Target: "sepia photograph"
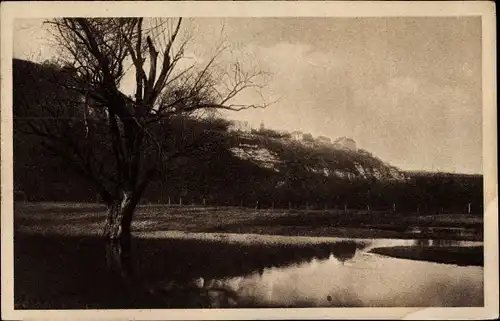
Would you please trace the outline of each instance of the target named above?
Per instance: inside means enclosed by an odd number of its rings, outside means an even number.
[[[497,191],[494,3],[441,2],[442,11],[418,11],[432,6],[416,3],[368,3],[259,2],[133,3],[89,4],[9,3],[2,7],[2,306],[2,319],[50,319],[50,311],[101,319],[86,312],[106,312],[106,319],[275,319],[372,315],[375,308],[404,308],[398,318],[425,308],[471,308],[470,313],[450,309],[455,317],[498,316],[498,218]],[[430,314],[435,320],[447,314]]]

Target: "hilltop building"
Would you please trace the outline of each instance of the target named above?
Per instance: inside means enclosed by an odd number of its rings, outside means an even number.
[[[343,136],[334,141],[334,148],[347,150],[356,151],[357,149],[356,142],[351,138]]]
[[[249,121],[244,121],[235,120],[232,124],[229,129],[233,131],[251,132],[251,127],[248,122]]]
[[[293,139],[297,141],[302,141],[303,137],[303,132],[301,131],[295,131],[291,133],[291,135],[292,139]]]
[[[308,133],[304,134],[303,133],[302,140],[303,142],[310,143],[314,142],[314,138],[313,138],[312,134]]]
[[[323,136],[318,136],[316,139],[318,143],[328,145],[332,144],[331,143],[331,139],[329,137]]]

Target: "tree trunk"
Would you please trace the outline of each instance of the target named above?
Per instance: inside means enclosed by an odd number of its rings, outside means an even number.
[[[131,224],[134,212],[140,197],[137,193],[129,192],[124,192],[121,200],[114,199],[108,203],[108,211],[103,235],[108,239],[113,240],[125,239],[126,240],[130,239],[131,233]]]

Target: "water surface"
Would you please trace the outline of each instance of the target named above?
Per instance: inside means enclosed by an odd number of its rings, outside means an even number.
[[[399,246],[424,247],[430,246],[451,247],[465,247],[482,245],[478,242],[422,240],[342,240],[335,243],[300,245],[268,245],[264,244],[246,245],[193,240],[157,239],[133,239],[131,255],[119,260],[99,238],[83,237],[15,235],[15,308],[44,309],[85,308],[142,308],[279,307],[426,307],[449,306],[483,306],[483,268],[479,266],[461,266],[395,258],[369,253],[373,248]]]

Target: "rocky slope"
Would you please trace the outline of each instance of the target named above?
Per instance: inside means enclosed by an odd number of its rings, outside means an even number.
[[[354,150],[339,149],[330,144],[318,143],[305,143],[291,139],[285,135],[281,137],[270,137],[267,129],[266,134],[258,131],[246,132],[235,132],[232,145],[231,151],[235,157],[252,162],[262,168],[269,169],[276,173],[285,173],[292,170],[310,173],[330,178],[380,180],[395,180],[399,181],[408,179],[405,173],[397,168],[384,162],[367,151],[362,149]]]

